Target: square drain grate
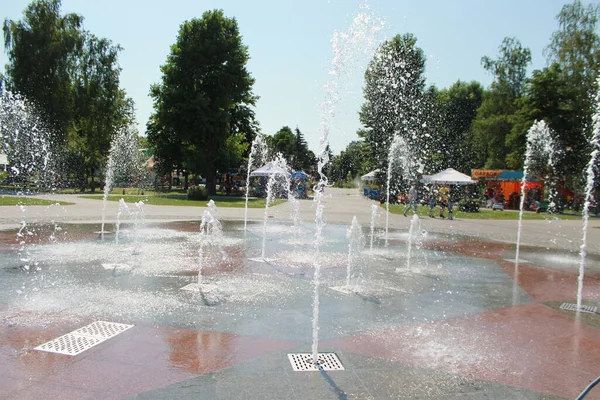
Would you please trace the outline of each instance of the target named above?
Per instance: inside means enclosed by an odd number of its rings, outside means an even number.
[[[36,347],[35,350],[50,352],[61,354],[74,356],[125,331],[134,325],[130,325],[103,321],[97,321]]]
[[[577,304],[567,303],[562,303],[560,307],[559,308],[564,310],[577,312]],[[596,313],[597,311],[597,307],[595,306],[581,305],[581,307],[580,311],[591,313]]]
[[[292,353],[287,355],[294,371],[322,371],[320,370],[328,371],[345,370],[341,362],[335,353],[318,353],[318,362],[316,365],[312,362],[313,358],[312,353]]]

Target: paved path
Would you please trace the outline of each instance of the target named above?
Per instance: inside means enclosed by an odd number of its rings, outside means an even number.
[[[524,220],[521,239],[523,245],[565,250],[578,252],[582,243],[582,220]],[[421,219],[422,228],[430,232],[476,236],[508,243],[517,243],[518,220],[491,220],[463,219],[459,217],[451,221],[425,217]],[[40,198],[52,200],[74,202],[75,205],[60,207],[32,206],[26,208],[26,217],[28,222],[49,222],[53,220],[68,222],[102,222],[102,201],[82,198],[75,195],[44,195]],[[327,222],[333,224],[350,224],[354,215],[366,231],[371,224],[371,204],[379,204],[359,194],[357,189],[344,189],[328,188],[324,197],[325,210],[324,217]],[[200,220],[203,211],[203,207],[162,206],[144,205],[145,218],[149,221],[182,220]],[[19,207],[0,207],[0,229],[18,228],[23,217],[23,213]],[[600,219],[593,217],[589,222],[587,233],[587,251],[591,254],[600,254]],[[291,221],[292,206],[289,202],[271,208],[270,213],[276,220]],[[300,218],[304,221],[315,221],[315,205],[313,200],[300,200]],[[244,220],[244,208],[221,208],[219,217],[227,220]],[[411,220],[400,215],[389,214],[389,225],[390,229],[408,229]],[[108,202],[105,213],[107,222],[114,222],[119,206],[118,202]],[[264,209],[248,209],[248,218],[255,221],[264,219]],[[375,223],[380,230],[385,227],[385,210],[380,208]]]

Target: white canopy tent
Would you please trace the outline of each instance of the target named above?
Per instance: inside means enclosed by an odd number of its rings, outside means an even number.
[[[361,176],[361,180],[368,181],[373,181],[376,179],[376,175],[380,172],[380,169],[376,169],[366,174]]]
[[[284,175],[289,176],[290,174],[288,171],[272,162],[270,162],[265,165],[251,172],[250,177],[269,177],[273,175]]]
[[[445,170],[433,175],[427,176],[422,179],[422,182],[426,184],[445,184],[462,185],[475,184],[478,182],[476,180],[472,180],[469,176],[459,172],[451,168]]]

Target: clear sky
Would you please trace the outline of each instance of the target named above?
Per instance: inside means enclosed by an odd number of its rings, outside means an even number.
[[[503,37],[517,37],[523,45],[531,49],[533,61],[528,73],[546,66],[543,50],[558,27],[556,16],[567,0],[508,0],[500,1],[478,0],[316,0],[138,0],[63,0],[63,13],[74,12],[85,16],[84,28],[101,37],[105,37],[125,48],[120,55],[121,85],[135,102],[138,126],[141,134],[152,111],[152,101],[148,94],[150,85],[161,80],[160,67],[165,61],[171,45],[175,42],[180,24],[186,20],[202,16],[204,11],[219,8],[229,17],[235,17],[251,58],[247,67],[255,80],[254,93],[260,97],[256,107],[256,115],[263,133],[272,135],[283,126],[299,127],[314,152],[318,150],[321,116],[320,105],[326,97],[325,84],[332,79],[328,73],[333,55],[331,41],[335,32],[346,32],[365,3],[369,6],[368,13],[385,22],[385,27],[379,32],[378,41],[409,31],[417,37],[417,44],[427,54],[426,75],[428,83],[444,89],[458,80],[468,81],[477,80],[487,87],[492,79],[481,66],[481,57],[485,55],[496,58]],[[351,141],[357,139],[356,131],[360,126],[357,113],[362,101],[362,86],[365,60],[358,56],[348,69],[347,84],[338,93],[341,99],[331,124],[329,139],[332,150],[337,154]],[[21,19],[28,0],[3,0],[0,6],[0,18]],[[0,65],[7,64],[6,54],[1,52]]]

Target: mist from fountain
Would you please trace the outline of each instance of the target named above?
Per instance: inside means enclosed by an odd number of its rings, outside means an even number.
[[[106,166],[105,178],[103,194],[101,234],[101,240],[104,240],[107,201],[116,179],[120,179],[129,178],[141,169],[142,163],[141,155],[138,151],[138,143],[137,132],[133,126],[125,126],[119,129],[111,141],[111,145]]]
[[[553,137],[553,133],[544,121],[536,121],[528,131],[523,175],[521,186],[520,211],[519,216],[516,247],[515,264],[515,281],[518,281],[518,274],[519,256],[522,227],[522,223],[526,193],[526,186],[528,177],[531,172],[545,170],[548,164],[552,165],[555,149]]]
[[[416,156],[407,142],[399,134],[395,134],[389,149],[386,186],[386,210],[385,233],[385,246],[388,247],[389,216],[390,194],[393,178],[397,179],[401,177],[405,186],[415,182],[418,176],[422,171],[423,167],[419,161],[415,160]]]
[[[585,263],[587,252],[587,234],[589,219],[589,209],[592,205],[593,194],[594,188],[597,184],[596,180],[598,175],[598,171],[600,160],[600,77],[596,82],[599,90],[596,96],[595,112],[593,116],[593,133],[590,142],[591,152],[589,162],[586,169],[586,183],[583,210],[582,233],[582,243],[580,247],[580,259],[577,294],[577,310],[580,311],[582,307],[583,290],[583,286],[585,270]]]
[[[247,167],[246,187],[245,198],[244,223],[244,230],[248,229],[247,228],[248,204],[249,197],[250,179],[252,170],[255,166],[259,166],[263,164],[266,159],[267,145],[263,135],[257,134],[252,143],[251,148],[249,155]]]
[[[198,279],[197,283],[199,292],[202,292],[202,284],[203,274],[202,272],[204,264],[204,251],[206,246],[220,246],[223,241],[223,232],[222,225],[217,218],[218,214],[218,210],[213,200],[210,200],[208,204],[208,209],[203,212],[200,227],[200,232],[198,256]]]
[[[269,208],[271,203],[277,192],[281,192],[282,187],[285,189],[289,196],[289,185],[290,183],[288,175],[287,163],[281,155],[278,155],[272,163],[274,172],[269,175],[266,187],[266,194],[263,227],[263,232],[261,256],[262,261],[266,261],[266,247],[267,225],[269,214]]]
[[[379,207],[375,204],[371,204],[370,223],[370,240],[369,253],[372,254],[375,234],[375,221],[377,217],[379,209]]]
[[[348,30],[344,32],[335,32],[331,41],[334,54],[331,63],[332,67],[329,73],[334,78],[325,84],[325,98],[321,105],[321,118],[319,147],[317,169],[319,181],[314,187],[315,217],[316,230],[314,243],[313,308],[312,329],[313,327],[312,362],[318,364],[319,301],[319,290],[321,270],[320,252],[323,240],[322,234],[325,223],[323,216],[324,207],[323,202],[323,192],[329,181],[323,172],[324,167],[329,161],[329,135],[336,108],[340,100],[340,92],[344,83],[343,78],[348,78],[350,73],[362,70],[361,66],[366,65],[366,61],[370,59],[376,48],[376,38],[384,23],[365,11],[357,14]],[[365,4],[360,7],[366,11],[369,7]],[[358,67],[353,67],[358,63]]]
[[[52,138],[51,131],[47,127],[40,115],[30,103],[22,96],[9,92],[5,92],[0,94],[0,152],[6,154],[10,165],[10,174],[15,185],[19,184],[25,186],[29,183],[39,190],[51,190],[56,175],[60,175],[59,171],[60,157],[51,150]]]
[[[356,216],[354,216],[350,227],[347,232],[348,246],[348,254],[346,276],[346,287],[349,291],[351,287],[350,283],[356,263],[361,251],[365,244],[365,240],[360,223],[358,221]]]
[[[409,232],[407,240],[407,247],[406,266],[406,270],[409,271],[411,270],[411,264],[412,248],[416,237],[421,231],[421,227],[420,220],[417,214],[415,213],[412,218],[410,223]]]
[[[119,208],[116,216],[115,237],[115,244],[119,244],[120,227],[121,223],[121,216],[123,212],[124,211],[128,211],[128,207],[124,199],[122,197],[119,201]]]

